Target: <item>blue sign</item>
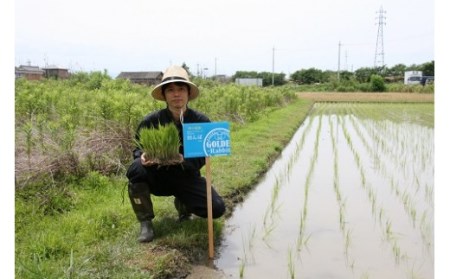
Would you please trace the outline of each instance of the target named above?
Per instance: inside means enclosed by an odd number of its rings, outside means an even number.
[[[183,133],[184,155],[185,158],[220,156],[230,155],[231,146],[229,124],[228,122],[206,122],[204,123],[191,123],[183,124]]]

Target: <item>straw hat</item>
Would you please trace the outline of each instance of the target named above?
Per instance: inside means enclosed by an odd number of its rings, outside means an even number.
[[[162,93],[162,87],[163,85],[175,82],[182,82],[188,84],[190,88],[189,100],[193,100],[198,96],[199,92],[198,86],[191,82],[190,83],[189,77],[187,71],[183,68],[179,66],[172,66],[167,68],[163,75],[161,83],[156,86],[152,91],[151,94],[154,98],[158,100],[165,101],[165,99]]]

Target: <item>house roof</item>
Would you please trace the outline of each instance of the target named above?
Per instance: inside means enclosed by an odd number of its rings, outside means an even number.
[[[67,70],[69,69],[59,67],[55,65],[50,65],[42,69],[47,70],[56,70],[54,69],[61,70]]]
[[[154,71],[151,71],[147,72],[121,72],[117,77],[117,78],[132,79],[159,79],[161,78],[163,74],[162,72]]]
[[[44,71],[37,66],[21,65],[18,67],[16,67],[16,71],[23,73],[43,73]]]

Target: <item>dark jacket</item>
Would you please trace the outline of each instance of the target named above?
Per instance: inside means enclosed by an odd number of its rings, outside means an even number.
[[[175,123],[172,115],[169,109],[165,108],[151,113],[145,116],[143,120],[139,125],[137,129],[136,136],[136,140],[139,141],[139,132],[141,128],[157,128],[161,125],[165,125],[170,123],[174,123],[178,129],[179,137],[181,144],[180,149],[180,153],[184,154],[183,142],[182,123]],[[189,158],[185,159],[181,166],[177,165],[170,168],[180,169],[180,167],[185,171],[198,173],[199,175],[199,170],[205,165],[205,160],[204,156],[199,158]],[[197,111],[187,108],[186,113],[185,111],[183,122],[187,123],[210,122],[209,118],[203,114]],[[137,146],[133,151],[133,155],[134,159],[139,158],[143,152]]]

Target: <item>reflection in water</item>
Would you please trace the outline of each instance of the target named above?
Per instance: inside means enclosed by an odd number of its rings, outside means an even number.
[[[434,179],[434,145],[433,110],[432,105],[331,104],[316,104],[312,113],[300,128],[282,154],[245,202],[236,208],[227,224],[215,265],[230,278],[433,278],[434,230]]]

